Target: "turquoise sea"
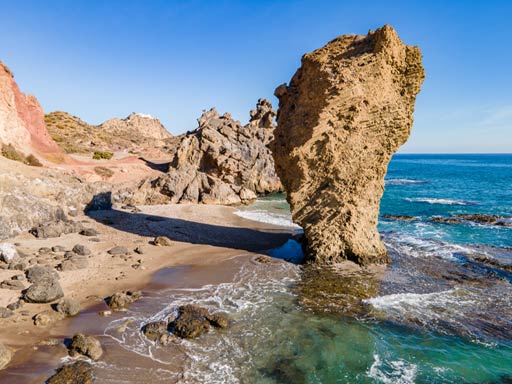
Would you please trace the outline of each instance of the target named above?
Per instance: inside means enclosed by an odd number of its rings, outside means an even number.
[[[396,155],[390,163],[381,210],[379,230],[393,262],[378,279],[363,280],[356,275],[350,283],[364,281],[364,297],[353,297],[350,290],[325,296],[320,292],[316,309],[303,303],[297,289],[301,280],[301,268],[296,262],[302,257],[301,246],[293,240],[269,252],[275,257],[293,262],[280,261],[263,265],[246,253],[218,265],[203,267],[179,267],[157,273],[156,281],[166,281],[166,288],[150,290],[126,312],[102,319],[97,332],[107,352],[101,361],[93,364],[98,383],[210,383],[287,384],[326,383],[419,383],[512,383],[512,229],[509,225],[512,214],[512,155]],[[214,311],[225,311],[233,321],[230,328],[222,332],[212,331],[194,340],[176,340],[171,346],[159,346],[144,337],[140,330],[148,322],[164,319],[176,313],[178,306],[192,302]],[[247,219],[276,224],[296,232],[302,231],[291,222],[289,208],[283,195],[273,195],[261,199],[248,206],[238,208],[237,214]],[[85,324],[99,323],[96,308],[76,319],[72,326],[81,331]],[[500,216],[487,222],[476,221],[462,214],[490,214]],[[347,302],[356,303],[357,311],[338,310]],[[204,286],[204,275],[212,280]],[[44,355],[37,360],[46,365]]]

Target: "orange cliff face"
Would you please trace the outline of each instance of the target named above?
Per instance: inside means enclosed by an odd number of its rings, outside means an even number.
[[[43,110],[37,100],[33,95],[26,95],[21,92],[14,79],[13,75],[7,67],[0,61],[0,141],[4,144],[11,144],[17,149],[27,154],[33,153],[53,161],[68,163],[74,161],[63,153],[56,143],[50,136],[45,126]]]

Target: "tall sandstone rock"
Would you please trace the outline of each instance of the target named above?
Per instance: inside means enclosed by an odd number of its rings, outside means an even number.
[[[379,206],[384,189],[384,179],[390,158],[408,138],[412,127],[415,100],[425,76],[419,47],[405,46],[393,28],[387,25],[365,36],[345,35],[337,38],[321,48],[303,56],[302,65],[294,75],[289,85],[280,85],[274,94],[280,99],[275,140],[271,145],[277,172],[286,190],[294,221],[304,228],[307,258],[320,263],[334,263],[345,260],[350,260],[362,265],[389,262],[388,255],[377,230]]]

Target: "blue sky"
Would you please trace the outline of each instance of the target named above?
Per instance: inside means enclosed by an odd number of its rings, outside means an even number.
[[[336,36],[348,33],[363,34],[386,23],[394,26],[405,43],[421,46],[427,77],[417,100],[413,135],[400,152],[512,152],[512,46],[511,39],[512,1],[272,1],[22,1],[0,0],[0,59],[10,67],[23,91],[35,94],[46,111],[65,110],[94,125],[112,117],[123,117],[134,111],[151,114],[159,118],[173,134],[193,129],[202,110],[215,106],[221,112],[228,111],[244,123],[259,97],[267,97],[277,104],[272,92],[277,85],[288,81],[299,66],[301,55],[322,46]]]

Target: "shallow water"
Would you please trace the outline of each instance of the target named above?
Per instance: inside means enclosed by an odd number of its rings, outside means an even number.
[[[340,311],[323,312],[304,307],[296,289],[302,270],[292,262],[279,261],[273,264],[260,264],[246,254],[215,266],[170,268],[157,273],[144,298],[130,307],[126,313],[117,314],[92,327],[99,334],[106,351],[101,363],[95,363],[95,370],[99,383],[489,383],[512,383],[512,248],[512,228],[471,223],[449,224],[431,222],[433,216],[449,216],[462,213],[489,213],[512,217],[512,156],[436,155],[401,155],[394,158],[390,165],[381,210],[382,214],[415,216],[412,221],[380,220],[379,229],[393,262],[372,287],[371,293],[361,301],[357,312],[349,315]],[[143,337],[140,330],[147,322],[168,318],[181,305],[192,302],[228,314],[232,320],[231,328],[223,331],[214,330],[193,341],[179,340],[166,347],[156,345]],[[288,206],[282,194],[264,198],[240,210],[240,215],[253,220],[276,222],[298,231],[291,222]],[[291,240],[269,253],[279,259],[297,261],[301,256],[301,245]],[[77,318],[72,326],[76,330],[91,327],[95,312]],[[343,302],[347,297],[332,295],[328,300]]]

